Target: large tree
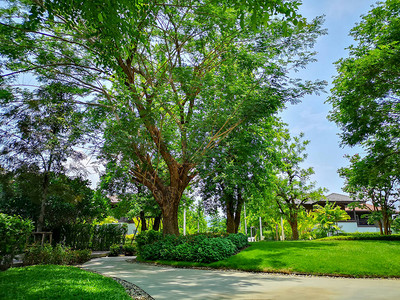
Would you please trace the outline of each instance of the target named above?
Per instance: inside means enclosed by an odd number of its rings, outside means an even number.
[[[298,23],[299,18],[295,11],[298,3],[294,1],[173,1],[86,1],[10,1],[10,5],[1,11],[0,22],[1,52],[4,64],[3,77],[8,79],[22,72],[34,72],[42,82],[55,79],[92,91],[92,96],[77,100],[98,108],[96,118],[103,118],[105,132],[104,157],[126,167],[133,180],[147,187],[162,210],[164,233],[178,234],[178,206],[184,190],[196,175],[195,166],[205,153],[215,146],[239,124],[252,122],[273,112],[285,101],[295,100],[300,94],[312,91],[314,84],[289,80],[287,73],[270,58],[280,56],[269,43],[271,33],[282,32],[282,42],[290,41],[292,35],[314,32],[308,36],[313,42],[318,21],[306,25],[304,21]],[[294,67],[301,67],[312,58],[306,50],[302,63]],[[294,25],[292,32],[287,29]]]
[[[359,144],[367,147],[370,153],[380,153],[378,159],[383,160],[392,155],[398,156],[400,148],[400,72],[400,2],[396,0],[381,1],[351,30],[350,35],[355,39],[356,43],[348,48],[350,57],[340,59],[337,63],[338,74],[335,79],[331,97],[327,100],[334,106],[329,118],[337,123],[343,131],[341,135],[343,144],[353,146]]]

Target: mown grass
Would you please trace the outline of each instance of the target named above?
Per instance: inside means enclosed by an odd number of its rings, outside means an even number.
[[[125,291],[123,287],[112,279],[80,269],[76,267],[68,266],[44,265],[38,265],[29,267],[17,268],[12,268],[6,271],[0,273],[0,299],[30,299],[82,299],[93,300],[114,299],[116,300],[131,299]]]
[[[170,262],[160,261],[157,263],[186,267],[190,266],[232,269],[250,271],[289,273],[323,275],[334,275],[356,277],[400,277],[400,241],[299,241],[269,242],[265,241],[250,244],[252,245],[236,255],[225,260],[208,264],[180,262]]]

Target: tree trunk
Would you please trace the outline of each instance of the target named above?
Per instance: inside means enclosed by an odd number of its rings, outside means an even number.
[[[241,215],[241,211],[243,206],[244,199],[239,191],[238,193],[236,201],[233,196],[234,195],[229,195],[226,200],[226,206],[227,226],[227,233],[238,233]],[[236,202],[236,207],[235,205]]]
[[[292,214],[289,218],[289,220],[288,221],[291,227],[292,233],[292,240],[297,240],[299,239],[298,226],[297,218],[297,214]]]
[[[162,214],[159,214],[159,215],[155,217],[154,223],[153,226],[153,230],[158,231],[159,231],[161,220],[161,218]]]
[[[147,224],[145,216],[144,211],[140,211],[141,228],[141,230],[142,232],[147,230]]]
[[[37,228],[37,232],[42,232],[43,230],[44,224],[45,208],[47,200],[47,196],[49,184],[49,175],[46,171],[44,174],[44,175],[42,187],[43,190],[41,191],[43,192],[42,197],[41,203],[40,212],[38,220]]]
[[[165,235],[170,234],[178,236],[179,235],[178,218],[178,209],[179,203],[172,205],[166,205],[162,207],[163,221],[163,234]]]

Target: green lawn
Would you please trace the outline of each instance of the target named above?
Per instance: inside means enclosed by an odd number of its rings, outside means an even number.
[[[6,271],[0,273],[0,299],[30,299],[86,299],[90,300],[117,299],[132,299],[127,294],[122,286],[112,279],[80,269],[76,267],[68,266],[42,265],[19,268],[12,268]]]
[[[284,242],[264,242],[252,243],[251,246],[236,255],[225,260],[209,264],[178,262],[160,262],[172,265],[183,266],[204,266],[216,268],[222,268],[252,271],[311,274],[322,275],[337,275],[357,277],[400,277],[400,241],[286,241]]]

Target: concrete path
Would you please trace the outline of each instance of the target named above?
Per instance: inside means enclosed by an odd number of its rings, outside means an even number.
[[[227,271],[185,269],[155,266],[137,263],[127,262],[128,257],[105,257],[91,260],[83,265],[83,267],[106,275],[120,278],[137,285],[156,299],[263,299],[294,299],[298,300],[325,299],[400,299],[400,279],[355,279],[281,275]]]

